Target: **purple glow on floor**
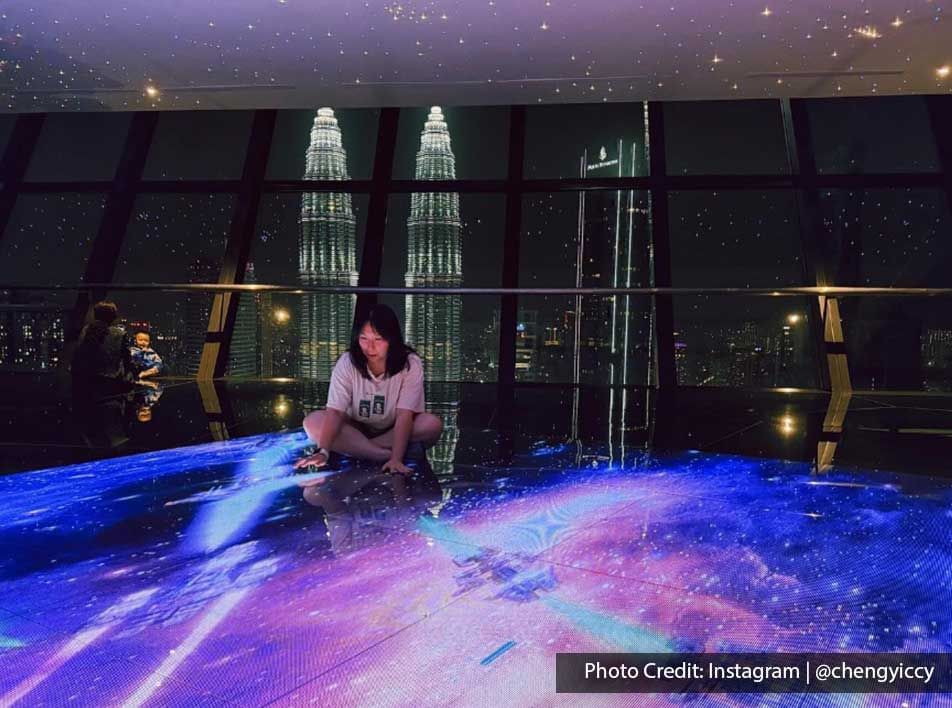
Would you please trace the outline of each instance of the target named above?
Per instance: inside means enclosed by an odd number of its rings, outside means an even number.
[[[555,653],[571,651],[950,651],[952,637],[948,597],[935,591],[952,581],[952,491],[947,483],[932,479],[928,494],[906,494],[904,478],[835,473],[815,478],[804,465],[704,455],[643,459],[628,469],[572,469],[556,447],[550,457],[526,456],[526,465],[465,482],[443,482],[441,492],[396,499],[386,478],[370,474],[326,513],[303,502],[289,467],[304,438],[289,435],[261,437],[0,478],[3,547],[10,551],[0,582],[0,705],[122,705],[221,704],[410,705],[576,704],[571,697],[553,694]],[[229,522],[228,504],[235,504],[241,521],[206,545],[192,543],[211,516]],[[717,705],[748,705],[750,696],[718,695]],[[326,479],[329,494],[356,469]],[[605,704],[631,704],[631,696],[601,696]],[[528,463],[553,467],[551,475],[533,475]]]

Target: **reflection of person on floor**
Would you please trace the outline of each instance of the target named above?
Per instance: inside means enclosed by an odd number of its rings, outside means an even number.
[[[152,408],[157,403],[163,392],[163,388],[157,381],[139,380],[137,388],[134,394],[134,401],[136,413],[136,420],[140,423],[146,423],[152,421]]]
[[[317,452],[297,462],[295,468],[327,465],[330,451],[383,464],[381,471],[408,475],[411,471],[403,462],[409,443],[418,443],[424,447],[432,446],[442,434],[442,422],[437,416],[425,412],[424,381],[422,362],[413,349],[404,342],[398,319],[392,309],[384,305],[375,305],[364,320],[355,324],[349,349],[337,362],[332,373],[326,409],[312,412],[304,420],[304,429],[319,448]],[[316,480],[301,486],[320,484]]]
[[[130,356],[133,372],[139,380],[154,376],[164,374],[166,368],[161,358],[150,346],[151,342],[150,334],[144,330],[137,330],[134,335],[134,345],[130,347]]]
[[[402,474],[385,474],[377,469],[357,466],[343,474],[328,478],[323,484],[305,486],[304,497],[310,504],[322,508],[332,550],[337,554],[347,553],[372,544],[392,529],[413,521],[427,506],[442,499],[442,490],[430,467],[421,465],[413,477],[409,478]]]

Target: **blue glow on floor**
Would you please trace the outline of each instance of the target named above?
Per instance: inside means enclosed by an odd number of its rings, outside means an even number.
[[[526,685],[524,677],[562,651],[952,651],[952,487],[946,480],[839,471],[817,477],[803,464],[696,453],[640,458],[627,467],[575,467],[576,446],[539,444],[504,468],[467,467],[458,479],[432,480],[437,489],[397,498],[389,479],[368,467],[363,484],[349,487],[354,470],[293,475],[291,467],[308,443],[303,433],[267,435],[0,477],[0,661],[0,705],[54,705],[67,695],[71,705],[167,705],[226,700],[251,705],[279,702],[360,703],[366,686],[395,681],[389,666],[401,666],[400,684],[373,699],[379,705],[404,705],[437,694],[449,702],[505,702],[517,681],[529,703],[551,701],[549,680]],[[336,505],[333,515],[303,502],[298,482],[317,478]],[[465,665],[495,672],[489,687]],[[722,696],[724,705],[744,705],[747,698]],[[447,661],[460,668],[454,677],[439,669]]]

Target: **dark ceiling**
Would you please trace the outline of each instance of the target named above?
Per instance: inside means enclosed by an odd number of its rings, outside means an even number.
[[[845,95],[945,93],[952,90],[952,26],[941,0],[823,2],[819,0],[706,1],[454,0],[335,1],[295,0],[121,0],[117,2],[59,0],[5,3],[0,16],[0,98],[6,111],[100,110],[398,105],[443,105],[834,96]]]

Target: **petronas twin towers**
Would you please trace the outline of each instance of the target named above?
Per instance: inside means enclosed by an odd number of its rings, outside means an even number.
[[[407,287],[460,287],[462,283],[461,225],[458,193],[412,193],[408,228],[408,252],[405,282]],[[460,381],[461,295],[419,296],[407,295],[406,300],[406,328],[409,341],[417,348],[427,365],[428,378],[433,381]],[[416,159],[415,178],[419,180],[455,180],[455,158],[452,152],[448,127],[439,107],[433,107],[424,126]]]
[[[299,249],[299,276],[302,286],[353,286],[357,285],[356,225],[350,193],[307,193],[302,196]],[[458,193],[412,193],[407,229],[408,236],[406,286],[411,287],[453,287],[462,285],[461,225]],[[428,381],[460,381],[461,368],[461,296],[407,296],[405,337],[424,359]],[[300,377],[328,381],[337,358],[348,348],[355,296],[320,294],[304,296],[301,317]],[[331,108],[320,108],[314,120],[307,154],[305,180],[349,180],[347,160],[337,120]],[[433,106],[424,125],[414,173],[417,180],[455,179],[455,163],[448,127],[441,109]]]
[[[358,279],[356,260],[356,224],[350,193],[321,193],[302,194],[299,248],[299,281],[304,286],[356,286]],[[343,294],[304,295],[301,310],[299,376],[306,379],[328,380],[336,360],[348,348],[355,296]],[[349,174],[339,126],[331,108],[320,108],[314,120],[307,153],[305,179],[322,180],[349,180]]]

